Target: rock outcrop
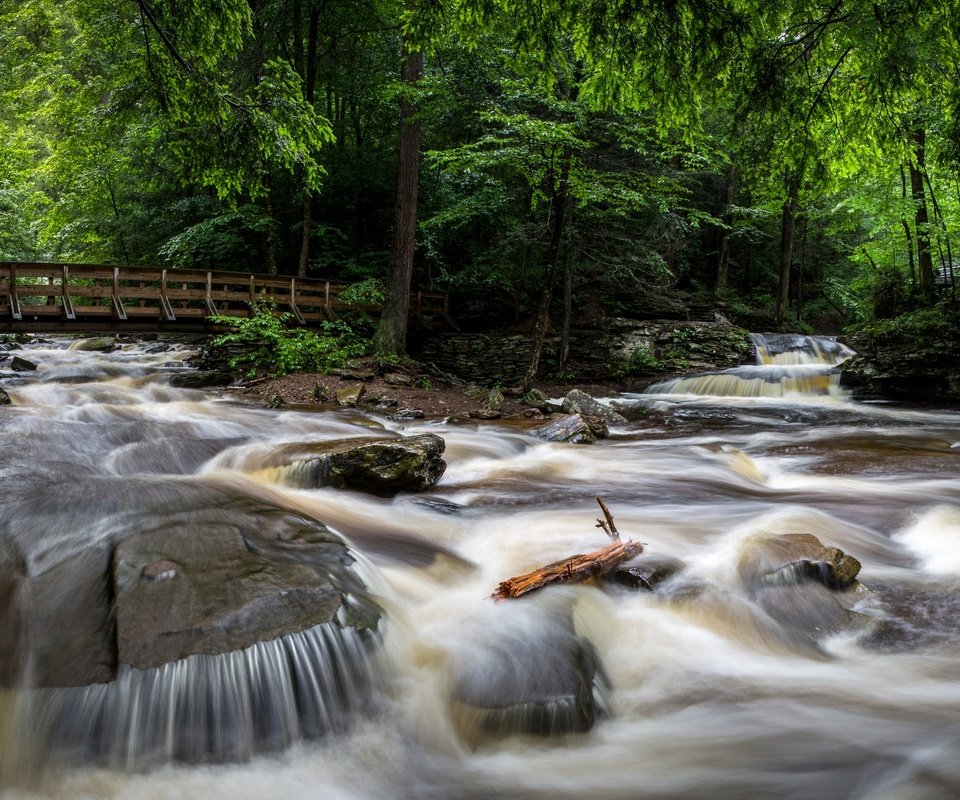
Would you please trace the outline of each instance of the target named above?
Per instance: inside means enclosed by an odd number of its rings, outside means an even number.
[[[433,485],[444,473],[447,463],[441,458],[445,448],[444,439],[433,434],[423,434],[415,436],[387,439],[367,439],[344,442],[325,442],[306,445],[290,445],[276,449],[264,467],[285,467],[280,471],[281,481],[303,489],[327,486],[366,492],[382,496],[391,496],[401,492],[417,492]]]

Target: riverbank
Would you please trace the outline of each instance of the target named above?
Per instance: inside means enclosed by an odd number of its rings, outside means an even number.
[[[427,418],[447,417],[484,418],[480,413],[488,402],[491,391],[497,388],[472,384],[457,384],[425,374],[412,375],[397,373],[374,375],[359,371],[351,371],[346,374],[296,373],[280,377],[264,378],[249,382],[242,390],[245,394],[261,396],[268,405],[337,405],[337,396],[363,385],[363,391],[356,403],[347,403],[390,415],[403,410],[419,411]],[[577,388],[595,397],[611,397],[628,390],[624,383],[571,383],[538,383],[536,387],[547,398],[562,398],[572,389]],[[536,418],[545,416],[542,412],[518,396],[504,392],[498,418]],[[648,385],[649,381],[641,381],[638,387]],[[409,384],[396,382],[409,379]]]

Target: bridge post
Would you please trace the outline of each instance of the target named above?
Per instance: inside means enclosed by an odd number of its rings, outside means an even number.
[[[13,320],[20,321],[22,317],[19,300],[17,292],[16,273],[16,266],[12,262],[9,266],[9,279],[8,292],[10,312]]]
[[[175,321],[176,317],[168,298],[168,291],[167,270],[163,269],[161,274],[160,297],[160,304],[163,317],[168,321]]]
[[[63,313],[66,319],[71,321],[76,319],[76,317],[69,292],[69,267],[65,263],[62,268],[61,298]]]
[[[114,312],[119,320],[126,321],[127,317],[120,295],[119,276],[120,269],[114,266],[113,273],[112,300]]]

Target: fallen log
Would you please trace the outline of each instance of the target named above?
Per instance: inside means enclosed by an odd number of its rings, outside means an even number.
[[[598,519],[598,524],[614,541],[605,547],[591,553],[575,555],[539,568],[528,573],[510,578],[500,583],[492,595],[497,600],[517,598],[552,583],[575,582],[582,582],[609,572],[623,562],[641,553],[645,545],[631,540],[621,541],[612,516],[603,501],[597,497],[605,518],[604,522]]]

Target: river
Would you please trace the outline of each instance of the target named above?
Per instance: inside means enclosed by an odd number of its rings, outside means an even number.
[[[241,396],[173,387],[190,348],[129,342],[110,354],[73,350],[65,339],[28,344],[20,354],[39,368],[3,382],[14,403],[0,410],[0,471],[4,485],[2,536],[41,525],[62,531],[59,548],[98,529],[85,521],[113,501],[70,487],[176,486],[228,481],[251,494],[267,490],[346,537],[358,555],[358,568],[385,613],[369,702],[337,733],[229,764],[130,764],[44,756],[40,770],[17,762],[30,729],[28,689],[0,690],[0,742],[5,752],[3,800],[214,798],[234,800],[465,798],[580,799],[861,798],[865,800],[935,800],[960,794],[960,413],[849,400],[836,386],[836,347],[804,340],[779,345],[755,368],[614,398],[633,421],[612,427],[610,437],[590,446],[548,443],[509,423],[446,424],[441,420],[396,421],[354,410],[269,409]],[[567,619],[602,665],[596,691],[602,714],[589,732],[476,740],[466,734],[452,698],[456,682],[473,670],[537,670],[542,632]],[[299,490],[276,485],[257,459],[283,443],[365,437],[378,432],[437,433],[446,440],[448,469],[438,484],[422,494],[385,499],[330,488]],[[745,586],[739,564],[764,536],[807,533],[860,559],[863,592],[853,600],[856,623],[828,632],[764,605]],[[495,602],[489,596],[500,580],[607,543],[597,525],[596,495],[604,497],[622,534],[646,543],[646,553],[676,559],[684,568],[651,593],[612,584],[549,587],[522,600]]]

